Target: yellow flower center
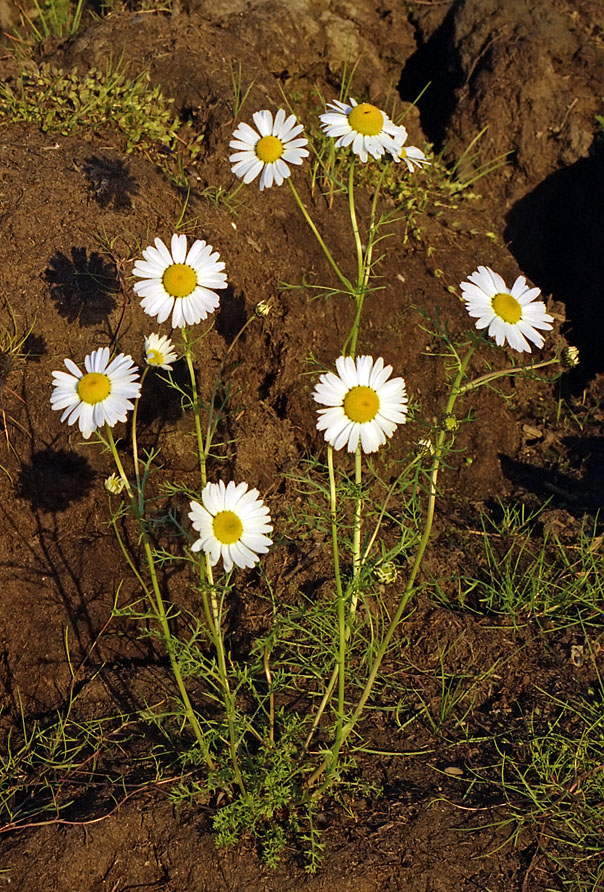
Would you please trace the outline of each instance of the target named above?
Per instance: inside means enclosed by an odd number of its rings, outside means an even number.
[[[259,159],[265,163],[271,163],[276,161],[283,153],[283,144],[280,139],[272,135],[268,135],[261,138],[258,142],[255,147],[256,154]]]
[[[80,400],[89,404],[95,404],[104,400],[111,393],[111,383],[109,377],[102,373],[89,373],[84,375],[78,382],[77,387],[77,392]]]
[[[374,136],[378,134],[382,131],[384,123],[384,115],[378,108],[368,103],[363,103],[354,107],[348,115],[348,121],[351,128],[361,134],[367,136]]]
[[[366,386],[357,386],[349,390],[344,399],[343,404],[344,411],[346,415],[351,421],[362,424],[373,420],[379,411],[380,405],[379,398],[375,390]]]
[[[197,284],[197,276],[193,268],[185,264],[179,263],[175,263],[168,267],[163,274],[162,281],[164,287],[169,296],[177,298],[182,298],[187,296],[192,293]]]
[[[522,317],[522,309],[519,303],[511,294],[502,292],[496,294],[492,299],[492,308],[497,315],[506,322],[512,324],[516,324]]]
[[[147,352],[146,360],[149,365],[156,366],[161,366],[164,362],[164,358],[163,354],[159,350],[152,349]]]
[[[221,544],[228,545],[235,543],[240,539],[243,532],[243,527],[240,518],[232,511],[226,510],[220,512],[214,517],[213,524],[213,532],[215,536]]]

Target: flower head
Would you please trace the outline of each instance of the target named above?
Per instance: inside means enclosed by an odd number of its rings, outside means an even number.
[[[249,490],[246,483],[235,484],[232,480],[226,487],[222,480],[218,484],[208,483],[202,491],[201,504],[195,501],[190,502],[191,511],[188,515],[200,536],[191,547],[194,552],[202,550],[208,555],[213,567],[222,556],[225,572],[230,572],[234,565],[241,567],[252,567],[259,561],[259,555],[266,554],[272,541],[266,534],[271,533],[273,529],[268,509],[261,500],[256,489]]]
[[[424,166],[430,165],[431,162],[427,159],[425,153],[415,146],[402,146],[399,155],[399,160],[405,163],[410,173],[413,173],[416,168],[420,168]]]
[[[502,277],[487,267],[479,266],[477,270],[468,277],[470,281],[461,283],[462,296],[465,301],[469,315],[477,320],[475,324],[477,329],[488,328],[488,335],[494,336],[498,347],[507,342],[514,349],[520,352],[531,352],[529,340],[539,348],[543,345],[544,339],[537,329],[551,330],[553,319],[546,311],[544,302],[536,299],[540,294],[539,288],[529,288],[523,275],[518,277],[511,289],[508,289]]]
[[[429,438],[420,438],[417,443],[417,451],[421,454],[425,454],[434,455],[434,446],[432,440]]]
[[[384,112],[369,103],[359,104],[351,97],[347,103],[336,100],[328,104],[326,112],[319,116],[322,123],[322,128],[327,135],[336,139],[336,148],[350,146],[352,150],[360,159],[362,163],[366,163],[370,154],[375,159],[380,159],[386,150],[396,162],[400,161],[400,151],[408,136],[405,127],[395,125]]]
[[[172,327],[181,327],[198,323],[206,318],[208,314],[216,310],[220,300],[214,289],[227,288],[226,276],[223,271],[225,264],[219,260],[219,254],[203,240],[196,240],[187,251],[187,236],[174,234],[171,240],[171,252],[160,238],[155,238],[155,247],[150,246],[143,250],[144,260],[137,260],[132,273],[143,280],[134,284],[135,293],[142,296],[141,306],[146,313],[155,317],[162,324],[172,312]]]
[[[140,397],[140,386],[138,369],[129,355],[119,354],[110,361],[110,350],[106,347],[95,350],[84,358],[86,373],[82,372],[70,358],[63,361],[69,372],[53,371],[53,391],[51,397],[51,405],[54,410],[64,410],[60,420],[72,424],[77,421],[84,439],[88,439],[94,430],[106,423],[112,428],[117,421],[125,421],[128,410],[134,407],[132,400]]]
[[[104,485],[106,490],[110,493],[116,495],[120,494],[123,490],[125,485],[123,478],[117,473],[113,473],[105,479]]]
[[[178,357],[172,342],[167,336],[161,336],[155,333],[145,337],[145,359],[148,365],[165,370],[172,370],[171,363],[176,361]]]
[[[261,300],[255,305],[254,309],[256,316],[262,318],[268,316],[271,310],[271,305],[265,301]]]
[[[575,346],[567,346],[562,350],[561,359],[562,364],[566,369],[570,369],[574,368],[580,364],[580,358],[579,349]]]
[[[241,123],[233,134],[229,147],[238,150],[229,157],[233,173],[243,179],[244,184],[249,184],[260,174],[260,190],[276,185],[280,186],[290,175],[289,164],[300,165],[309,152],[305,147],[309,142],[301,135],[303,128],[293,114],[288,117],[283,109],[279,109],[274,118],[269,110],[264,110],[253,113],[253,119],[256,130],[246,123]]]
[[[360,441],[362,450],[366,453],[374,452],[392,436],[397,426],[406,421],[407,403],[405,381],[400,377],[389,379],[392,370],[392,366],[385,366],[382,357],[375,360],[370,356],[360,356],[354,360],[350,357],[340,357],[335,361],[338,374],[328,373],[322,374],[313,394],[314,401],[329,407],[318,410],[317,429],[325,431],[325,440],[337,450],[347,446],[349,452],[355,452]]]
[[[380,563],[375,569],[375,575],[378,582],[387,585],[393,584],[398,579],[398,570],[395,563],[391,561]]]

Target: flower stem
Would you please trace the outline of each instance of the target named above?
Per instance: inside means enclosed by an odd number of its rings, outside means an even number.
[[[333,459],[333,448],[330,444],[328,448],[328,462],[330,489],[330,509],[332,533],[332,541],[336,587],[338,618],[338,636],[339,640],[337,664],[338,672],[338,699],[336,741],[341,738],[344,720],[346,668],[346,612],[340,572],[337,530],[337,500]]]
[[[338,278],[348,292],[354,296],[355,290],[352,284],[349,280],[341,271],[311,218],[298,193],[290,177],[287,181],[298,205],[304,217]]]
[[[111,428],[108,423],[105,423],[105,430],[109,447],[113,458],[121,478],[124,483],[124,487],[130,499],[133,499],[133,491],[127,476],[124,470],[123,465],[119,456],[113,436]]]
[[[336,682],[340,682],[338,688],[338,719],[336,731],[336,740],[341,732],[343,725],[345,674],[346,634],[345,611],[345,595],[343,589],[340,569],[337,515],[337,497],[333,458],[333,447],[328,445],[327,453],[330,494],[330,510],[332,549],[338,618],[338,629],[339,641],[336,662],[330,679],[314,719],[313,724],[306,739],[305,748],[307,750],[320,721],[325,709],[331,698]],[[344,629],[342,625],[342,619],[344,613]]]
[[[221,612],[217,599],[212,567],[206,553],[205,564],[205,582],[203,578],[203,565],[200,564],[202,595],[207,624],[217,654],[219,674],[223,690],[224,702],[229,731],[229,746],[233,770],[236,782],[242,793],[246,792],[238,760],[235,721],[235,699],[230,689],[221,624]],[[191,347],[187,334],[187,330],[183,327],[183,337],[184,353],[191,382],[192,402],[200,467],[201,487],[204,488],[207,482],[206,453],[201,425],[199,400]],[[208,426],[207,444],[211,441],[210,426]],[[209,588],[209,602],[205,586],[206,581]]]
[[[443,426],[437,435],[429,478],[429,495],[423,532],[407,582],[396,611],[377,651],[363,690],[354,711],[342,730],[339,741],[335,742],[327,758],[320,764],[307,781],[306,786],[311,787],[325,773],[325,779],[311,794],[313,798],[319,797],[331,783],[333,767],[336,763],[341,748],[359,720],[375,683],[380,667],[394,634],[400,623],[406,608],[415,590],[415,583],[432,530],[437,492],[437,482],[447,430]],[[457,399],[461,391],[461,382],[475,348],[471,346],[463,359],[459,364],[458,372],[451,388],[445,411],[445,417],[451,415]]]
[[[206,462],[206,455],[201,425],[199,400],[191,346],[188,337],[187,327],[183,327],[182,331],[184,351],[185,358],[191,383],[192,403],[200,468],[201,488],[205,487],[207,481]]]
[[[153,596],[151,600],[151,605],[162,631],[162,635],[170,661],[172,671],[178,687],[185,713],[199,745],[208,768],[213,771],[215,766],[202,730],[191,703],[182,675],[175,650],[174,641],[170,628],[158,580],[153,554],[148,538],[143,514],[139,512],[138,516],[139,526],[149,573],[151,579]],[[117,451],[111,429],[107,423],[105,427],[108,444],[119,472],[124,482],[126,491],[133,501],[134,496]],[[148,589],[144,585],[144,590],[149,594]]]
[[[361,557],[361,537],[362,515],[362,493],[361,489],[362,479],[362,451],[360,441],[355,454],[355,483],[356,495],[353,528],[353,579],[352,583],[353,589],[350,611],[352,616],[355,613],[358,600],[359,582],[359,578],[362,564]]]
[[[213,641],[218,657],[218,666],[220,678],[223,689],[224,702],[229,732],[229,749],[235,780],[241,792],[245,794],[246,790],[240,768],[237,747],[235,719],[235,698],[230,688],[226,662],[226,657],[221,624],[221,609],[217,600],[212,568],[209,555],[205,554],[205,571],[208,584],[210,588],[210,605],[212,621]]]
[[[542,361],[533,365],[523,366],[490,372],[476,378],[460,388],[458,396],[464,394],[476,389],[484,384],[488,383],[501,377],[512,376],[524,372],[546,367],[550,365],[560,363],[558,356],[551,359]]]
[[[363,248],[360,236],[356,212],[354,196],[354,158],[350,162],[348,185],[348,199],[350,219],[355,243],[357,258],[357,287],[359,287],[363,279],[364,265]]]
[[[378,199],[384,174],[382,170],[372,201],[369,228],[366,248],[363,250],[358,224],[354,196],[354,162],[350,167],[348,187],[349,211],[355,242],[357,257],[357,284],[354,293],[356,306],[355,316],[351,330],[344,344],[343,353],[354,357],[356,349],[362,311],[371,273],[372,258],[376,231],[375,218]]]
[[[362,451],[360,441],[355,454],[355,487],[357,492],[355,506],[354,521],[353,544],[353,573],[356,578],[360,572],[361,560],[361,525],[362,503],[361,487],[362,479]]]
[[[135,403],[133,412],[131,429],[133,461],[135,473],[138,501],[138,506],[139,516],[142,516],[144,509],[144,494],[141,486],[140,467],[138,448],[137,430],[138,408],[140,401],[139,397]],[[140,380],[141,390],[150,367],[146,366]]]

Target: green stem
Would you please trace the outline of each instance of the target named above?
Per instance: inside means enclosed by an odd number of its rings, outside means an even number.
[[[356,304],[354,321],[349,334],[343,346],[342,355],[348,355],[354,358],[356,351],[357,341],[360,328],[360,323],[364,300],[364,296],[358,292],[354,300]]]
[[[338,637],[339,641],[337,663],[338,685],[338,702],[336,736],[336,743],[341,738],[344,720],[346,668],[346,613],[339,561],[339,553],[337,529],[337,498],[333,458],[333,448],[330,444],[328,448],[328,466],[330,489],[330,510],[333,554],[338,616]]]
[[[311,218],[298,193],[290,177],[287,181],[298,205],[304,217],[338,278],[348,292],[353,295],[355,290],[349,280],[340,270],[332,255]]]
[[[355,242],[357,257],[357,285],[354,293],[356,306],[355,311],[355,316],[351,330],[344,344],[343,355],[355,356],[362,312],[365,297],[371,273],[371,268],[376,229],[375,220],[378,199],[384,175],[384,170],[381,174],[372,201],[367,246],[364,252],[362,246],[357,219],[354,195],[353,164],[351,164],[348,187],[349,211]]]
[[[350,718],[342,730],[339,741],[335,742],[328,756],[308,779],[306,786],[310,787],[326,772],[325,780],[312,794],[313,798],[319,797],[330,784],[334,766],[337,761],[340,750],[359,720],[375,683],[380,668],[393,636],[400,623],[408,603],[415,591],[415,583],[431,533],[435,509],[438,475],[447,431],[443,426],[437,435],[429,481],[429,496],[423,532],[409,577],[393,618],[377,651],[367,680],[356,707]],[[475,348],[471,346],[461,362],[448,399],[445,411],[445,418],[451,415],[461,389],[461,382]]]
[[[206,553],[205,566],[205,580],[203,578],[203,565],[200,561],[200,569],[202,596],[208,628],[217,654],[219,675],[223,690],[224,702],[229,731],[229,746],[232,764],[236,782],[242,793],[246,792],[238,760],[235,720],[235,699],[230,689],[227,670],[224,643],[221,626],[221,612],[217,601],[212,566]],[[206,456],[211,440],[211,418],[208,423],[207,443],[205,445],[201,427],[200,407],[191,347],[186,328],[183,328],[183,338],[184,352],[191,383],[192,401],[200,469],[201,484],[202,490],[207,484]],[[208,600],[205,582],[209,588],[210,595]],[[247,327],[247,323],[239,334],[240,336]]]
[[[338,717],[333,750],[335,757],[331,762],[328,769],[330,777],[335,772],[337,765],[337,757],[343,741],[343,727],[345,704],[346,666],[347,644],[350,637],[351,629],[350,622],[355,613],[358,600],[358,587],[361,562],[361,526],[362,504],[361,492],[362,456],[360,442],[355,453],[355,484],[357,492],[354,511],[352,599],[348,619],[346,615],[345,599],[339,577],[339,558],[337,548],[337,522],[335,497],[336,495],[333,462],[333,448],[328,446],[328,459],[332,524],[332,538],[334,546],[334,566],[338,568],[336,587],[338,600],[338,630],[339,644],[337,665],[338,677]],[[331,696],[329,685],[325,696]]]
[[[368,558],[377,536],[390,499],[399,482],[421,459],[418,454],[401,472],[391,485],[387,493],[374,529],[361,557],[359,569],[364,565]],[[324,694],[305,743],[304,752],[308,751],[312,739],[318,727],[323,714],[332,696],[338,677],[338,666],[337,661]],[[344,594],[344,602],[348,602],[348,595],[352,589],[353,594],[346,622],[346,642],[350,639],[352,626],[359,597],[355,597],[354,586],[356,579],[352,579]],[[336,544],[334,552],[334,565],[339,576],[339,557]],[[335,533],[336,542],[337,544],[337,527]],[[332,528],[332,539],[335,534]]]
[[[215,765],[208,748],[205,738],[186,689],[174,647],[174,642],[160,589],[152,551],[146,532],[143,515],[138,515],[139,526],[153,591],[152,605],[161,630],[173,673],[176,681],[187,718],[197,740],[208,768],[214,771]],[[106,432],[108,444],[119,472],[124,481],[126,490],[130,498],[133,499],[133,493],[117,451],[111,428],[106,424]]]
[[[186,327],[183,327],[182,333],[185,359],[189,373],[191,383],[192,403],[200,467],[201,489],[205,487],[207,481],[206,462],[206,454],[201,426],[200,409],[191,345],[188,339],[188,333]]]
[[[107,441],[115,463],[127,493],[130,499],[133,499],[133,491],[124,470],[123,465],[119,456],[112,433],[111,427],[105,422],[105,430],[107,438]]]
[[[210,588],[210,602],[214,645],[218,656],[218,665],[220,678],[223,689],[225,707],[229,732],[229,748],[235,780],[241,792],[245,795],[246,790],[240,768],[237,750],[237,744],[235,720],[235,698],[230,688],[226,662],[226,657],[221,625],[221,609],[217,601],[212,567],[209,556],[206,552],[205,559],[205,569],[207,581]]]
[[[484,374],[469,382],[461,388],[458,395],[464,394],[476,389],[484,384],[502,377],[515,375],[526,371],[530,371],[546,367],[553,364],[557,364],[561,361],[555,356],[554,358],[531,365],[505,369]]]
[[[338,692],[338,721],[336,731],[336,740],[341,732],[343,726],[344,700],[346,627],[342,631],[342,610],[345,605],[345,595],[343,589],[340,569],[338,535],[337,512],[337,498],[333,458],[333,447],[328,445],[327,455],[330,492],[330,511],[332,546],[332,550],[338,614],[338,628],[339,636],[338,653],[335,666],[306,740],[305,749],[307,750],[332,695],[336,682],[340,681]]]
[[[180,668],[174,646],[174,642],[159,585],[152,551],[146,534],[143,530],[142,538],[149,571],[151,577],[157,615],[162,631],[171,666],[189,722],[192,727],[206,763],[211,772],[215,770],[215,764],[210,752],[202,730],[191,703]]]
[[[361,491],[362,477],[362,454],[361,443],[359,442],[355,455],[355,483],[356,495],[354,515],[353,536],[353,581],[354,591],[350,610],[354,613],[358,599],[358,585],[361,566],[361,532],[362,510],[362,495]]]
[[[213,436],[216,428],[215,413],[216,396],[221,376],[223,372],[228,358],[232,350],[248,328],[258,317],[254,314],[249,317],[235,336],[227,349],[216,374],[208,411],[208,417],[204,450],[204,456],[209,456],[211,448]]]
[[[131,434],[132,438],[132,443],[133,461],[136,479],[138,502],[138,508],[139,516],[142,516],[144,512],[144,496],[141,485],[137,433],[137,426],[138,410],[140,398],[136,400],[132,416]],[[148,365],[143,372],[140,383],[142,388],[149,369]]]
[[[348,199],[350,219],[354,237],[357,259],[357,290],[363,280],[364,266],[363,248],[359,230],[354,197],[354,159],[350,163],[348,186]]]

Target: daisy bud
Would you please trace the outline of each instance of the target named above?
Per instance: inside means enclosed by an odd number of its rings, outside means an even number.
[[[398,570],[394,562],[384,562],[384,563],[376,567],[375,572],[376,579],[381,583],[387,585],[394,583],[398,576]]]
[[[259,301],[256,305],[254,309],[255,314],[259,317],[264,317],[268,316],[271,310],[271,306],[264,301]]]
[[[579,352],[578,348],[574,346],[568,346],[562,350],[561,357],[561,364],[567,369],[571,369],[579,365],[580,361]]]
[[[118,495],[124,490],[124,480],[116,473],[114,473],[105,479],[104,485],[106,490],[113,495]]]

